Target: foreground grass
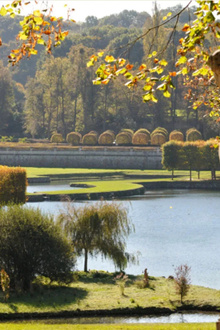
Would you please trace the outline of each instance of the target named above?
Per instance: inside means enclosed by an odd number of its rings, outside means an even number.
[[[213,323],[203,323],[188,324],[190,323],[184,324],[106,324],[102,325],[98,324],[93,324],[85,325],[87,324],[79,325],[73,325],[62,323],[64,324],[50,324],[32,323],[21,323],[20,324],[6,323],[0,324],[0,330],[107,330],[111,329],[118,330],[140,330],[144,329],[149,330],[215,330],[217,326]]]
[[[115,280],[115,275],[107,272],[97,272],[95,271],[88,274],[82,272],[78,273],[75,281],[67,286],[58,286],[56,283],[52,285],[41,284],[34,284],[34,291],[30,293],[18,295],[12,295],[7,303],[3,303],[3,299],[0,295],[0,313],[17,313],[48,312],[70,311],[79,310],[83,311],[96,310],[108,310],[128,308],[138,311],[138,308],[145,308],[149,307],[160,308],[168,308],[173,311],[180,305],[180,297],[176,294],[174,281],[161,277],[157,278],[151,277],[149,288],[139,288],[143,281],[143,277],[130,275],[128,280],[125,285],[124,294],[122,294],[121,287]],[[217,290],[196,286],[191,286],[189,293],[186,298],[185,304],[193,306],[195,309],[207,306],[220,310],[220,292]]]

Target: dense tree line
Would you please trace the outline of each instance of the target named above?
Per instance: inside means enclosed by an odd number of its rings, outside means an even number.
[[[142,40],[138,40],[132,47],[124,47],[129,42],[135,39],[151,25],[160,22],[167,11],[175,13],[179,11],[181,7],[177,6],[160,11],[156,5],[152,16],[145,12],[141,13],[126,10],[119,14],[109,16],[99,19],[93,16],[87,17],[85,23],[68,25],[69,35],[65,40],[60,48],[55,49],[52,56],[45,55],[39,47],[40,56],[36,57],[32,56],[29,61],[21,61],[18,66],[10,70],[6,68],[7,62],[6,54],[14,47],[15,37],[19,28],[18,17],[13,20],[7,17],[1,17],[0,28],[3,44],[0,50],[1,58],[0,93],[3,97],[0,108],[1,117],[0,130],[0,135],[10,135],[19,137],[26,136],[38,138],[50,138],[53,133],[57,132],[65,136],[72,131],[77,131],[84,134],[93,129],[100,133],[105,130],[111,129],[117,132],[126,127],[136,130],[143,126],[151,131],[158,126],[166,127],[170,131],[174,129],[181,129],[185,131],[190,127],[196,127],[202,132],[204,137],[208,138],[219,134],[219,124],[204,116],[204,110],[192,110],[188,101],[184,99],[184,88],[181,76],[175,77],[176,88],[172,92],[171,98],[161,97],[157,103],[140,103],[141,90],[130,90],[125,87],[121,78],[107,85],[95,86],[91,83],[95,75],[96,68],[87,68],[86,64],[90,55],[99,50],[105,50],[115,56],[124,55],[137,69],[145,59],[153,40],[155,42],[152,50],[159,51],[165,48],[167,40],[172,30],[172,25],[162,29],[157,33],[153,32]],[[181,29],[177,29],[172,47],[165,49],[164,54],[169,63],[167,70],[174,71],[176,48],[183,33]],[[181,24],[189,21],[189,15],[183,12],[180,18]],[[190,15],[193,20],[192,8]]]

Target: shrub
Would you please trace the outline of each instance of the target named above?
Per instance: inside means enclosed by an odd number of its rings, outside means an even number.
[[[202,140],[202,135],[197,129],[193,128],[192,128],[188,130],[187,129],[186,136],[186,141],[191,141]]]
[[[56,144],[63,142],[63,139],[62,134],[56,133],[54,133],[51,137],[51,142],[54,143],[58,143]]]
[[[0,210],[0,267],[6,271],[10,279],[10,284],[11,288],[18,289],[24,291],[30,289],[30,284],[37,274],[48,277],[52,280],[60,280],[64,281],[74,265],[73,251],[70,243],[62,232],[61,227],[55,224],[51,216],[42,214],[39,209],[30,208],[14,205]]]
[[[14,167],[0,166],[0,205],[4,205],[10,203],[20,204],[25,203],[26,199],[26,192],[27,180],[26,173],[25,169],[18,167]]]
[[[82,135],[80,133],[76,132],[71,132],[67,135],[66,139],[67,143],[68,143],[72,145],[76,145],[76,146],[80,145],[80,144],[82,140]]]
[[[183,142],[184,141],[184,137],[182,132],[177,130],[172,131],[169,135],[169,140],[179,141]]]
[[[187,294],[189,290],[190,286],[190,272],[191,268],[187,265],[179,265],[175,270],[175,275],[174,279],[177,293],[180,294],[181,303],[183,303],[183,299]]]
[[[83,137],[82,142],[83,145],[89,145],[93,146],[97,144],[98,140],[97,135],[92,133],[87,133],[89,134],[85,134]]]
[[[98,142],[99,145],[113,145],[113,143],[115,139],[115,135],[112,133],[108,131],[105,131],[107,132],[103,132],[99,137]]]
[[[116,139],[116,144],[119,145],[131,145],[132,143],[132,135],[128,132],[119,132],[121,133],[117,134]]]
[[[144,133],[139,133],[137,132],[133,135],[132,140],[132,144],[135,145],[147,145],[149,143],[150,137],[149,135],[148,137],[148,135]]]
[[[165,143],[166,142],[166,138],[164,134],[160,133],[153,133],[155,134],[151,135],[151,144],[154,145],[161,145]]]

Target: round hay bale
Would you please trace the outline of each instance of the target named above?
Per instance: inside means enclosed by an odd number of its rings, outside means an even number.
[[[143,133],[136,132],[133,136],[132,139],[132,144],[135,145],[147,145],[149,143],[150,139],[150,135],[148,136],[147,134]]]
[[[154,145],[161,145],[165,143],[166,141],[166,136],[165,138],[164,134],[160,133],[156,133],[152,136],[151,137],[151,144]]]
[[[182,142],[184,141],[184,137],[182,132],[177,130],[175,130],[171,132],[169,136],[169,140],[172,141],[170,140],[178,141],[182,141]]]
[[[128,132],[119,132],[121,133],[117,134],[116,139],[116,144],[119,145],[131,145],[132,143],[132,137],[130,133]]]
[[[197,129],[193,128],[195,129],[191,129],[187,130],[186,135],[186,141],[193,141],[202,140],[202,136],[201,131],[200,133]]]
[[[99,137],[98,142],[99,145],[113,145],[114,140],[115,142],[115,138],[114,134],[106,131],[107,132],[103,132]]]
[[[67,143],[68,143],[74,146],[76,146],[80,145],[80,144],[82,140],[82,135],[80,133],[76,132],[71,132],[68,134],[67,135],[66,139]]]
[[[82,144],[84,145],[95,146],[97,144],[98,140],[97,136],[95,135],[97,134],[95,134],[88,133],[84,135],[82,139]]]
[[[59,143],[63,142],[63,139],[62,134],[58,133],[54,133],[51,137],[51,142],[54,143]]]

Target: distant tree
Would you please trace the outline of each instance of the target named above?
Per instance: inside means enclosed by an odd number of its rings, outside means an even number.
[[[78,255],[84,254],[84,271],[88,272],[88,254],[92,256],[100,253],[105,258],[111,259],[117,267],[124,268],[129,260],[134,261],[133,257],[126,252],[126,239],[134,227],[128,217],[127,210],[121,203],[111,202],[112,203],[103,202],[99,202],[95,204],[87,204],[84,206],[77,209],[72,203],[68,203],[68,207],[60,213],[58,217],[58,221],[64,228],[73,242],[75,250]]]
[[[187,294],[189,290],[190,286],[190,272],[191,268],[187,265],[179,265],[175,270],[175,275],[174,279],[177,293],[180,295],[181,303],[181,304],[183,303],[183,299]]]
[[[198,148],[196,144],[191,142],[187,142],[183,144],[183,155],[185,159],[185,164],[183,164],[184,167],[185,165],[188,170],[189,168],[190,174],[190,182],[192,179],[192,172],[193,168],[195,171],[196,167],[196,160],[198,156],[199,158],[199,152]]]
[[[4,66],[2,61],[0,61],[0,113],[1,118],[0,125],[0,135],[4,135],[7,130],[8,124],[12,118],[12,116],[13,108],[15,104],[13,86],[13,81],[11,77],[11,75],[8,68]]]
[[[75,262],[71,243],[66,237],[59,226],[54,223],[54,220],[51,216],[42,214],[39,209],[30,208],[18,206],[8,206],[10,207],[0,209],[0,268],[5,270],[10,278],[10,287],[14,289],[29,290],[31,282],[37,275],[42,275],[48,277],[52,280],[61,280],[65,281],[73,267]]]
[[[216,170],[219,169],[219,161],[218,148],[218,144],[215,140],[211,140],[206,142],[203,148],[203,155],[204,165],[205,169],[211,170],[211,178],[212,180],[216,180]]]
[[[172,170],[172,179],[173,181],[174,174],[174,170],[179,168],[181,166],[180,163],[180,154],[182,146],[182,144],[181,142],[173,141],[169,141],[162,146],[162,163],[165,168],[169,170]]]
[[[87,16],[86,19],[86,24],[85,22],[87,28],[93,27],[98,25],[98,21],[97,17],[93,16]]]

